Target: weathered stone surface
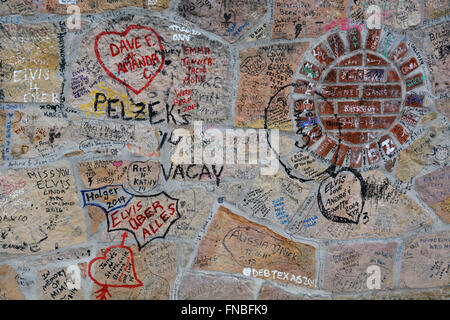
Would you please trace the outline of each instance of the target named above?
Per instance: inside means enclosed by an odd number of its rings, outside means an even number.
[[[196,23],[202,28],[220,36],[232,43],[238,40],[253,26],[257,23],[267,10],[267,0],[244,0],[228,1],[224,0],[212,1],[207,0],[202,2],[190,0],[181,0],[178,6],[178,12],[181,16],[190,21]]]
[[[15,278],[15,279],[20,286],[21,289],[25,291],[34,288],[37,282],[36,273],[34,269],[32,270],[29,266],[28,267],[26,262],[22,265],[20,265],[16,267],[15,268],[17,272]]]
[[[78,149],[79,143],[76,139],[77,135],[70,123],[75,119],[68,118],[56,118],[50,113],[31,107],[29,108],[15,110],[9,121],[11,121],[11,146],[10,155],[12,159],[22,159],[45,158],[60,155]]]
[[[137,123],[128,122],[128,123],[116,121],[109,119],[107,121],[92,119],[75,119],[71,124],[74,134],[73,139],[79,143],[78,149],[84,153],[82,154],[113,156],[133,156],[143,158],[144,161],[148,159],[157,159],[161,156],[158,147],[162,142],[157,129],[141,122]]]
[[[20,25],[6,24],[2,24],[2,29],[0,33],[0,39],[2,46],[0,49],[0,59],[2,62],[0,68],[2,88],[0,91],[0,102],[53,103],[59,103],[61,90],[62,80],[59,71],[60,66],[59,55],[59,40],[56,34],[61,31],[55,24],[45,23],[27,24]]]
[[[121,240],[121,232],[109,232],[106,227],[104,228],[102,228],[102,232],[100,238],[102,242],[113,243],[117,242]],[[102,212],[102,216],[103,214],[105,224],[103,225],[106,225],[105,216],[104,212]]]
[[[402,267],[400,283],[400,287],[415,288],[428,288],[445,286],[449,286],[450,244],[450,234],[447,230],[439,233],[420,236],[409,241],[405,244],[402,254]]]
[[[7,265],[2,265],[0,268],[0,300],[22,300],[25,298],[19,288],[18,277],[19,277],[16,271],[11,267]]]
[[[438,139],[445,127],[444,123],[432,124],[429,129],[420,137],[415,140],[412,144],[400,153],[399,162],[396,173],[397,178],[404,183],[421,172],[424,166],[429,163],[427,155],[431,154],[434,146],[435,146]]]
[[[143,1],[139,0],[119,0],[115,1],[91,0],[77,0],[76,4],[80,9],[80,13],[91,13],[102,12],[106,10],[112,10],[119,9],[125,7],[142,7],[147,8],[153,11],[160,11],[169,7],[169,0],[147,0]],[[69,14],[67,9],[69,6],[69,4],[61,4],[61,0],[42,0],[42,1],[38,9],[42,12],[46,12],[56,14]]]
[[[38,273],[38,284],[40,299],[45,300],[83,300],[83,291],[80,286],[78,289],[74,283],[74,281],[68,273],[66,268],[55,268],[48,270],[40,270]]]
[[[253,282],[248,280],[244,280],[236,278],[230,277],[217,278],[217,277],[199,274],[190,273],[184,276],[180,287],[179,298],[182,300],[249,300],[253,299]]]
[[[247,276],[274,280],[290,284],[313,288],[317,286],[315,278],[315,247],[305,244],[291,241],[275,233],[266,227],[254,223],[239,216],[222,206],[218,210],[205,235],[200,243],[196,259],[193,266],[194,269],[211,270],[236,273],[242,273]]]
[[[281,137],[280,135],[279,146],[279,154],[280,158],[283,158],[293,151],[295,142],[292,138],[282,135]]]
[[[106,221],[106,217],[103,210],[101,208],[93,206],[88,206],[86,209],[87,212],[90,220],[90,234],[95,234],[99,229],[100,224],[105,221]],[[103,232],[109,235],[109,232],[105,231]]]
[[[0,145],[4,147],[2,149],[1,147],[0,156],[0,165],[2,164],[5,153],[6,129],[7,117],[8,112],[4,110],[0,110]]]
[[[112,295],[107,299],[116,300],[124,299],[131,300],[168,300],[170,296],[177,269],[177,244],[164,241],[151,243],[139,252],[137,246],[128,247],[134,252],[134,267],[137,278],[141,281],[142,285],[134,288],[118,287],[107,288]],[[129,257],[126,250],[122,248],[116,248],[118,254],[114,257],[110,256],[106,257],[107,264],[110,261],[117,265],[119,274],[125,272],[119,263],[121,257]],[[108,279],[101,270],[101,260],[94,263],[93,277],[101,283]],[[95,292],[101,288],[95,283],[91,299],[95,299]],[[138,282],[133,277],[131,281],[125,280],[129,284],[135,284]],[[98,251],[98,256],[103,256],[104,249]],[[131,267],[130,259],[127,264]],[[110,284],[114,280],[110,277]]]
[[[417,290],[411,291],[411,289],[405,290],[401,290],[383,291],[375,290],[371,292],[365,292],[341,295],[342,294],[337,294],[333,295],[333,300],[440,300],[445,299],[445,287],[444,289],[430,290]]]
[[[243,193],[246,188],[246,184],[243,182],[234,182],[236,183],[228,182],[221,182],[219,186],[213,185],[207,186],[207,188],[210,187],[212,192],[216,195],[228,202],[231,203],[236,204],[241,197],[242,197]]]
[[[387,292],[388,291],[382,292],[378,292],[374,294],[371,298],[374,300],[441,300],[442,294],[441,290],[423,290],[415,292],[403,292],[399,291]]]
[[[177,220],[169,231],[167,235],[185,239],[194,239],[197,235],[211,211],[214,200],[214,198],[207,193],[204,189],[198,188],[193,188],[195,189],[171,192],[172,196],[179,199],[178,209],[180,213],[181,217]]]
[[[53,263],[60,261],[67,261],[85,259],[89,258],[91,255],[91,248],[86,248],[71,248],[64,251],[59,252],[59,251],[43,255],[35,260],[34,261],[35,266],[48,264]]]
[[[324,0],[314,1],[310,0],[306,1],[284,0],[274,0],[274,17],[272,31],[272,38],[277,39],[289,39],[317,37],[325,33],[324,26],[330,22],[341,19],[346,18],[347,6],[348,0],[340,0],[331,2]]]
[[[125,160],[98,160],[78,163],[78,169],[84,185],[88,189],[94,189],[110,185],[123,185],[130,193],[137,194],[147,194],[151,191],[158,185],[160,178],[160,165],[158,161],[149,160],[145,161],[126,161]]]
[[[1,199],[0,211],[2,218],[0,225],[0,230],[9,230],[7,234],[1,239],[0,252],[18,255],[26,255],[53,250],[86,241],[86,226],[83,212],[78,203],[73,172],[68,163],[61,162],[47,167],[33,168],[18,170],[10,170],[5,178],[9,187]]]
[[[0,16],[13,15],[32,15],[34,11],[33,9],[32,0],[6,0],[1,3],[0,10]]]
[[[450,119],[450,99],[448,98],[441,98],[443,99],[439,99],[435,100],[436,108],[448,119]]]
[[[322,165],[316,160],[308,153],[304,152],[298,152],[292,156],[288,161],[290,166],[297,171],[300,175],[306,179],[314,179],[320,181],[325,177],[321,174],[326,170],[326,167]]]
[[[246,211],[249,216],[256,219],[268,222],[276,226],[281,226],[286,225],[291,221],[293,216],[300,208],[308,195],[311,188],[308,184],[302,183],[287,176],[283,171],[279,171],[275,176],[262,176],[256,179],[239,204],[242,209]]]
[[[251,42],[259,40],[264,39],[267,37],[267,24],[265,23],[256,28],[254,32],[252,32],[248,38],[246,40],[247,42]]]
[[[353,0],[351,7],[351,18],[355,20],[367,22],[370,16],[374,16],[380,19],[380,26],[385,25],[393,28],[406,29],[417,25],[422,22],[422,17],[423,5],[420,1],[416,0]],[[368,8],[372,5],[379,7],[379,13],[373,11],[369,13]]]
[[[450,91],[450,85],[448,81],[448,78],[450,74],[450,56],[448,52],[449,41],[450,23],[446,22],[439,25],[424,29],[425,41],[424,45],[429,49],[427,56],[428,56],[428,63],[433,77],[432,81],[434,94],[447,93]]]
[[[73,109],[85,111],[86,116],[96,119],[120,119],[135,122],[149,123],[154,126],[190,124],[195,120],[211,121],[218,123],[229,121],[231,116],[231,88],[230,81],[232,74],[229,50],[219,42],[210,40],[205,36],[187,26],[174,24],[169,21],[154,17],[136,16],[125,16],[116,19],[105,21],[89,31],[80,44],[77,57],[72,67],[72,77],[71,88],[68,100]],[[179,40],[180,35],[189,37],[189,41]],[[130,47],[125,47],[126,39],[130,42]],[[108,110],[108,102],[113,103]],[[94,43],[98,43],[97,52]]]
[[[448,1],[442,0],[430,0],[425,2],[425,16],[429,19],[437,19],[441,17],[442,16],[450,14],[450,5]]]
[[[182,242],[181,245],[181,252],[182,250],[181,259],[181,263],[183,268],[186,268],[191,259],[191,257],[194,251],[194,245],[190,243],[184,242]]]
[[[258,298],[260,300],[285,300],[283,301],[290,300],[320,300],[324,299],[328,300],[330,298],[328,297],[322,297],[303,294],[299,294],[297,295],[287,292],[275,287],[265,284],[267,285],[264,285],[260,294]]]
[[[380,276],[381,285],[381,289],[391,289],[393,282],[393,267],[397,250],[397,244],[392,242],[390,243],[364,243],[332,246],[327,249],[325,260],[323,289],[329,290],[333,292],[341,292],[362,291],[371,289],[367,287],[367,279],[369,275],[367,272],[367,268],[372,265],[379,267],[381,272]]]
[[[421,124],[426,124],[431,121],[432,121],[438,117],[438,114],[435,112],[432,112],[428,113],[423,117],[421,122],[423,123]]]
[[[144,1],[144,8],[147,8],[153,11],[160,11],[165,9],[169,7],[170,1],[171,0],[146,0],[148,1]]]
[[[432,207],[437,215],[446,223],[450,223],[450,167],[446,166],[446,167],[434,171],[424,176],[417,177],[415,181],[415,189],[423,200],[431,207]]]
[[[324,216],[319,209],[317,200],[314,196],[306,201],[309,205],[308,209],[302,214],[295,216],[287,229],[290,234],[305,237],[309,237],[323,239],[346,239],[369,238],[386,238],[399,236],[407,232],[431,225],[432,221],[431,216],[401,190],[397,188],[390,183],[388,178],[378,171],[370,171],[362,175],[366,185],[367,194],[362,212],[357,223],[345,223],[332,221]],[[349,198],[345,194],[340,201],[334,202],[337,204],[344,202]],[[359,190],[358,186],[351,185],[349,191]],[[343,191],[334,194],[337,196]]]
[[[291,83],[296,67],[300,60],[301,56],[308,46],[308,43],[300,43],[302,44],[277,45],[255,48],[249,48],[248,50],[240,52],[239,72],[239,84],[235,115],[235,126],[239,127],[264,128],[264,111],[267,107],[271,96],[280,88]],[[292,123],[289,116],[289,111],[290,99],[289,95],[291,87],[288,86],[279,97],[275,106],[268,111],[267,120],[268,128],[274,128],[292,131]]]

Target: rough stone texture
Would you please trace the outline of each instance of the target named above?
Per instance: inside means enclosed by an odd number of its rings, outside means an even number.
[[[182,257],[181,265],[185,268],[188,266],[188,262],[189,263],[194,250],[194,246],[193,245],[189,243],[183,242],[181,245]]]
[[[449,199],[447,179],[450,153],[449,38],[449,1],[440,0],[272,0],[0,0],[0,299],[263,299],[334,299],[338,300],[449,299]],[[371,286],[367,267],[380,266],[380,288]]]
[[[9,187],[1,192],[8,196],[2,198],[1,211],[2,219],[0,223],[1,229],[6,231],[1,241],[1,252],[16,255],[28,255],[53,250],[86,241],[86,228],[83,211],[77,203],[77,199],[73,172],[68,163],[62,162],[53,166],[18,170],[10,170],[2,185]]]
[[[309,154],[304,152],[298,152],[292,156],[289,160],[289,165],[298,172],[301,174],[299,175],[309,179],[317,179],[319,182],[322,178],[321,173],[325,171],[326,167],[322,165],[317,161]]]
[[[179,211],[181,215],[180,219],[174,223],[173,227],[169,231],[167,235],[182,239],[193,239],[199,234],[200,230],[211,211],[214,199],[203,189],[198,188],[190,190],[185,190],[171,193],[174,197],[179,199]]]
[[[361,244],[343,245],[328,248],[325,259],[324,279],[323,288],[335,292],[343,292],[367,290],[366,283],[367,275],[366,271],[368,267],[373,265],[379,267],[381,272],[381,289],[391,289],[393,285],[393,267],[396,255],[397,243],[359,243]]]
[[[0,58],[2,62],[0,69],[2,76],[2,87],[0,97],[0,102],[17,102],[28,103],[32,102],[41,103],[59,103],[62,80],[63,80],[59,73],[59,52],[57,34],[60,28],[54,24],[46,23],[41,24],[25,25],[2,24],[2,29],[0,35],[0,40],[2,43],[0,50]]]
[[[315,266],[315,247],[305,244],[291,241],[275,233],[266,227],[256,224],[233,213],[225,207],[220,207],[210,225],[206,234],[200,242],[196,260],[193,267],[197,269],[239,273],[249,277],[258,277],[313,288],[317,285],[314,278]]]
[[[277,89],[290,84],[300,58],[308,44],[301,44],[277,45],[266,47],[251,48],[240,53],[239,74],[239,84],[235,115],[235,126],[239,127],[264,128],[264,108],[266,108],[270,98]],[[277,101],[277,109],[267,115],[268,121],[268,128],[275,128],[285,130],[292,130],[292,124],[289,118],[289,107],[290,103],[288,87]],[[266,75],[261,79],[261,74]]]
[[[320,300],[324,299],[328,301],[329,297],[311,296],[302,294],[298,295],[295,295],[270,285],[264,285],[258,299],[261,300]]]
[[[246,187],[246,184],[243,182],[234,182],[236,183],[228,182],[224,182],[219,185],[220,186],[211,185],[212,192],[220,198],[224,198],[224,200],[230,203],[236,204],[238,201],[242,196],[242,194]]]
[[[0,16],[13,15],[29,15],[33,14],[33,11],[32,0],[7,0],[9,1],[4,1],[0,7]]]
[[[450,256],[450,233],[446,231],[435,234],[431,234],[418,237],[409,241],[404,245],[404,249],[402,253],[402,270],[400,284],[401,287],[414,288],[428,288],[448,286],[450,282],[449,274]]]
[[[286,1],[280,0],[274,0],[274,23],[272,31],[272,39],[291,39],[317,37],[325,33],[324,26],[332,21],[342,19],[346,17],[346,11],[348,0],[340,0],[331,2],[323,0],[317,1],[300,1],[290,0]]]
[[[444,93],[448,93],[450,89],[450,85],[446,76],[450,72],[449,68],[450,58],[448,51],[449,41],[450,23],[447,22],[431,28],[424,29],[426,43],[431,50],[428,56],[429,62],[428,62],[432,72],[433,78],[433,89],[435,94]]]
[[[429,206],[433,208],[437,215],[446,223],[450,223],[450,212],[449,208],[450,204],[449,171],[450,167],[447,166],[441,169],[436,170],[426,175],[418,177],[415,182],[416,191],[419,193],[421,197]]]
[[[0,145],[5,145],[5,136],[7,117],[7,112],[3,110],[0,110],[0,127],[1,125],[0,134]],[[3,147],[0,153],[1,154],[0,165],[2,164],[4,156],[5,150]]]
[[[67,282],[71,282],[71,279],[66,272],[65,268],[56,268],[58,269],[46,270],[41,270],[38,275],[38,283],[40,298],[44,300],[81,300],[83,296],[83,293],[81,289],[73,288],[69,288]]]
[[[11,158],[16,159],[47,158],[45,157],[56,156],[73,150],[77,150],[79,146],[75,140],[71,140],[77,134],[70,125],[74,118],[54,118],[49,113],[33,108],[27,108],[22,110],[18,110],[13,113],[11,120],[12,125],[11,130],[11,146],[10,154]]]
[[[428,164],[428,155],[432,154],[433,149],[436,147],[438,139],[445,128],[447,130],[449,129],[441,123],[434,123],[422,136],[418,138],[408,147],[400,153],[399,162],[396,174],[397,178],[403,182],[405,182],[420,173],[424,166]]]
[[[362,295],[360,294],[353,294],[341,295],[339,294],[333,295],[333,300],[364,300],[368,299],[375,300],[448,300],[446,291],[449,289],[444,288],[443,289],[431,290],[413,290],[415,291],[407,290],[379,291],[375,291],[366,293]]]
[[[228,277],[219,278],[211,276],[196,274],[190,274],[184,275],[180,288],[179,298],[183,300],[248,300],[253,298],[253,284],[251,281]]]
[[[148,8],[153,11],[159,11],[168,8],[169,4],[169,0],[152,0],[148,1],[134,0],[103,1],[102,1],[103,0],[77,0],[76,5],[80,7],[80,13],[89,13],[102,12],[106,10],[110,10],[119,9],[125,7],[132,7],[130,6]],[[68,4],[61,4],[61,0],[42,0],[39,9],[41,12],[45,12],[57,14],[68,14],[67,10],[69,6]]]
[[[249,216],[256,218],[262,221],[266,221],[276,226],[288,224],[292,219],[294,213],[298,211],[307,197],[311,187],[308,185],[290,178],[282,172],[278,172],[275,176],[265,176],[255,179],[253,184],[239,204],[242,209],[247,212]]]
[[[450,99],[446,98],[442,98],[435,101],[436,103],[436,107],[447,119],[450,118]]]
[[[368,18],[373,15],[379,17],[381,24],[393,28],[406,29],[417,25],[422,22],[422,10],[423,4],[417,0],[408,0],[404,1],[398,0],[368,0],[364,1],[354,0],[351,7],[351,18],[360,21],[367,21]],[[370,15],[367,9],[372,5],[376,5],[379,9],[379,15],[372,11]]]
[[[16,271],[11,267],[7,265],[2,265],[0,268],[0,294],[1,300],[23,300],[24,296],[20,290],[18,280],[17,282],[18,275]]]
[[[431,225],[432,221],[431,216],[408,196],[391,184],[388,178],[377,171],[364,173],[363,177],[367,184],[367,194],[361,216],[352,222],[342,223],[337,223],[322,215],[318,207],[318,202],[315,198],[306,200],[310,207],[301,215],[295,216],[288,227],[288,232],[293,235],[304,237],[331,239],[383,238],[395,237]],[[343,191],[355,195],[354,201],[361,204],[362,198],[356,194],[360,188],[357,183],[353,183]],[[337,206],[351,197],[346,197],[333,203]],[[342,191],[334,194],[331,198],[337,198]],[[328,187],[323,183],[324,190]]]
[[[95,270],[94,277],[102,284],[107,281],[112,284],[121,285],[125,284],[134,285],[140,281],[141,285],[133,288],[121,287],[108,288],[112,297],[107,299],[120,300],[128,299],[137,300],[153,300],[168,299],[170,296],[171,287],[175,278],[177,269],[177,248],[176,244],[165,242],[159,242],[151,244],[138,253],[137,246],[126,247],[135,253],[134,258],[124,263],[122,258],[130,257],[129,251],[123,248],[112,248],[117,252],[113,253],[107,253],[104,260],[97,260],[94,265]],[[135,278],[131,272],[122,266],[128,264],[130,267],[134,260],[134,267],[137,278]],[[104,249],[98,251],[98,256],[104,257]],[[102,288],[95,283],[94,290],[95,291]],[[120,278],[120,274],[129,274],[128,278],[124,277]],[[119,267],[111,269],[111,262]],[[102,266],[102,261],[106,261],[106,265]],[[116,273],[118,279],[113,279]],[[96,294],[94,294],[91,298],[95,299]]]
[[[207,1],[181,0],[178,6],[178,13],[183,17],[189,21],[197,23],[202,28],[220,36],[232,43],[238,40],[254,25],[257,23],[267,10],[267,0],[239,0],[231,1],[223,0],[213,1],[205,0]]]
[[[445,294],[440,290],[433,290],[431,291],[406,292],[383,292],[377,293],[373,295],[372,299],[377,300],[441,300],[441,297]]]
[[[429,19],[436,19],[449,14],[450,12],[450,5],[447,1],[443,0],[430,0],[425,3],[425,7],[426,17]]]
[[[34,265],[44,265],[60,261],[64,261],[79,260],[89,258],[91,254],[92,248],[73,248],[66,251],[58,251],[55,253],[51,253],[43,255],[34,261]]]

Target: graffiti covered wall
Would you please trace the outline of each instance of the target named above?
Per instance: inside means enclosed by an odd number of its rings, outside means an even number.
[[[77,299],[81,300],[150,299],[448,299],[450,259],[449,75],[449,1],[440,0],[339,0],[335,1],[309,0],[0,0],[0,299]]]

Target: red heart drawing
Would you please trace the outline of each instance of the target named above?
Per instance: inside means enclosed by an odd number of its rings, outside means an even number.
[[[156,76],[163,68],[165,59],[164,50],[160,37],[152,28],[136,25],[131,25],[123,33],[112,31],[104,31],[96,36],[94,48],[96,56],[100,64],[108,75],[131,90],[136,94],[140,94],[143,90],[147,88]],[[148,32],[142,38],[138,36],[143,30]],[[114,43],[114,36],[120,36],[120,40]],[[130,39],[126,38],[129,33],[135,35]],[[159,47],[160,59],[155,50]],[[138,52],[142,56],[134,59]],[[154,68],[159,67],[155,70],[149,70],[150,67]],[[139,86],[142,82],[144,80],[143,86]],[[115,73],[110,70],[117,70]],[[101,59],[103,55],[105,60]],[[143,42],[139,42],[140,38]],[[152,41],[156,38],[156,42]],[[122,79],[120,77],[123,72]],[[116,64],[115,68],[112,67]]]
[[[97,257],[90,261],[88,268],[88,274],[95,284],[96,284],[102,288],[95,292],[100,294],[96,297],[106,301],[106,297],[107,293],[111,298],[111,295],[108,290],[108,287],[113,287],[134,288],[142,286],[144,285],[138,278],[135,270],[133,253],[131,249],[123,244],[127,235],[125,232],[122,237],[122,241],[120,245],[111,246],[107,248],[102,257]],[[99,272],[104,271],[102,275],[106,278],[102,281],[98,281],[92,274],[92,268],[97,261],[102,261],[103,265],[99,265]],[[122,252],[123,258],[120,263],[111,261]],[[110,277],[113,269],[116,273],[117,276],[120,272],[120,277]],[[127,284],[126,279],[131,279]],[[122,261],[126,258],[126,262]],[[114,265],[114,270],[112,266],[112,265]]]

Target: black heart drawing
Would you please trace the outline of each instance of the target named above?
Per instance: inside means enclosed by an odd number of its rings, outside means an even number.
[[[319,188],[317,196],[319,210],[326,218],[335,222],[344,223],[351,223],[358,224],[359,222],[360,216],[363,210],[365,201],[367,188],[366,183],[360,173],[354,169],[349,167],[345,167],[335,172],[332,170],[327,170],[329,177],[321,182]],[[354,195],[355,192],[357,195],[357,200],[352,202],[350,200],[350,195]],[[344,186],[345,181],[350,181],[350,186]],[[325,199],[325,205],[323,202]]]
[[[228,22],[231,18],[232,14],[230,13],[225,13],[224,16],[226,22]]]
[[[170,60],[165,60],[165,65],[170,65],[172,61]]]

